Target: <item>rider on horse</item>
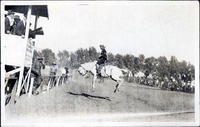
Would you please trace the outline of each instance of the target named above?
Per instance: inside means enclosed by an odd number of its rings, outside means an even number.
[[[101,53],[100,58],[99,56],[96,66],[97,64],[96,68],[97,72],[97,76],[100,77],[101,77],[101,69],[102,69],[104,65],[107,60],[107,53],[105,49],[105,46],[104,45],[100,45]]]

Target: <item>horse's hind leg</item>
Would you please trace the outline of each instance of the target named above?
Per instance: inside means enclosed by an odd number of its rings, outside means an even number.
[[[120,91],[118,90],[119,84],[120,83],[118,83],[115,88],[114,92],[115,94],[117,90]]]
[[[123,80],[119,80],[121,81],[117,81],[117,84],[115,88],[114,92],[115,94],[117,90],[119,93],[119,88],[120,86],[123,82]]]

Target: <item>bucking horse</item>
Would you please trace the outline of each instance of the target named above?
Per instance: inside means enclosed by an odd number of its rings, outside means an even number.
[[[110,65],[106,65],[102,67],[101,72],[101,78],[109,78],[117,83],[115,88],[114,93],[119,90],[120,85],[124,82],[124,77],[125,75],[129,76],[133,76],[132,75],[131,71],[130,71],[126,69],[121,69],[116,66]],[[85,75],[86,77],[89,73],[93,75],[93,80],[92,84],[93,92],[95,88],[95,82],[98,77],[96,71],[97,70],[96,67],[97,67],[96,64],[98,62],[94,61],[92,62],[90,62],[82,64],[80,66],[78,69],[78,71],[81,75],[85,77]]]

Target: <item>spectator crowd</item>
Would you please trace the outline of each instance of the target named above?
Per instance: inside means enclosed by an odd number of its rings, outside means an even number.
[[[13,12],[14,11],[8,10],[8,12],[5,16],[5,32],[6,34],[10,34],[15,35],[22,36],[23,39],[25,35],[27,20],[27,16],[25,12],[22,17],[23,18],[19,18],[21,17]],[[29,38],[35,38],[35,35],[42,35],[44,34],[42,28],[42,27],[39,28],[34,30],[30,29],[29,30]],[[31,22],[29,25],[31,26]]]
[[[13,11],[9,10],[8,11],[8,12],[5,16],[5,33],[7,34],[11,34],[20,36],[24,36],[25,35],[26,23],[27,16],[28,15],[24,14],[22,19],[21,20],[19,15],[15,15],[15,13]]]

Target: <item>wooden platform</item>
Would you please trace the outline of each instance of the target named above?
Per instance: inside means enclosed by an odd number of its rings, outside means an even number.
[[[32,63],[32,52],[34,49],[34,41],[29,39],[27,44],[25,39],[20,36],[9,34],[3,34],[2,41],[2,50],[4,54],[3,61],[5,65],[16,66],[21,66],[23,62],[25,65],[25,67],[30,67]],[[25,59],[22,59],[25,57],[22,57],[26,55]]]

